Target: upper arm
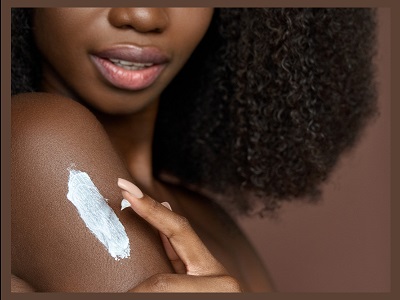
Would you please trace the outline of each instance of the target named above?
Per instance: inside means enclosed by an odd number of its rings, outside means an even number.
[[[11,172],[12,272],[28,282],[38,291],[127,291],[139,282],[156,273],[167,272],[171,270],[156,232],[132,212],[120,209],[121,193],[116,183],[118,177],[130,179],[129,174],[113,148],[102,126],[87,109],[71,100],[48,94],[27,94],[15,97],[12,101],[12,141],[11,145],[12,168]],[[88,227],[75,205],[67,199],[70,166],[87,173],[123,226],[129,239],[130,249],[129,257],[117,260],[112,256],[105,246]]]

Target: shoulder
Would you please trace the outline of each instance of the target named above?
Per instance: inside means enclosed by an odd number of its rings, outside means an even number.
[[[25,93],[13,96],[11,102],[12,127],[28,125],[44,125],[47,127],[50,125],[57,125],[60,127],[67,124],[70,125],[76,124],[77,121],[81,121],[88,125],[94,123],[98,125],[98,122],[91,111],[81,104],[69,98],[60,95],[47,93]]]
[[[33,154],[29,158],[36,161],[41,159],[50,151],[54,152],[53,158],[57,156],[62,157],[68,154],[68,150],[86,156],[85,146],[89,143],[109,143],[108,138],[103,127],[91,111],[81,104],[73,100],[59,95],[47,93],[27,93],[14,96],[11,103],[11,144],[15,158],[26,157],[27,154]],[[83,151],[78,151],[81,146]],[[102,148],[107,150],[108,146]]]
[[[52,94],[35,94],[20,94],[12,99],[11,178],[11,223],[12,228],[11,247],[12,272],[40,291],[73,291],[108,292],[127,291],[141,281],[157,272],[166,272],[170,269],[157,234],[133,213],[120,212],[121,192],[116,183],[119,177],[131,180],[129,173],[113,147],[102,125],[88,109],[72,100]],[[112,216],[115,224],[121,223],[130,242],[130,256],[117,262],[110,247],[114,244],[93,233],[78,208],[68,196],[71,166],[78,171],[86,174],[91,181],[89,185],[83,184],[79,187],[87,192],[95,186],[97,200],[101,195],[102,207],[94,206],[91,216],[103,223],[102,215]],[[91,198],[84,198],[85,192],[81,200],[92,204]]]

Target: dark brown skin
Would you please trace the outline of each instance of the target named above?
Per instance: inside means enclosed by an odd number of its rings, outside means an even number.
[[[209,9],[151,8],[130,8],[61,9],[38,9],[36,19],[38,45],[47,60],[44,65],[43,93],[26,94],[12,99],[12,273],[37,291],[171,292],[177,291],[236,292],[243,290],[260,291],[271,291],[271,285],[266,272],[247,240],[229,217],[221,219],[221,212],[217,212],[208,199],[185,188],[156,180],[152,175],[151,150],[154,125],[160,93],[182,66],[205,32],[213,11]],[[129,91],[112,87],[101,79],[87,60],[86,53],[104,43],[125,42],[130,40],[142,45],[148,44],[160,47],[171,55],[171,61],[163,73],[153,85],[141,91]],[[69,166],[73,163],[80,170],[88,173],[124,226],[131,242],[131,258],[115,261],[84,224],[73,205],[66,198]],[[135,183],[147,195],[139,202],[116,185],[119,177]],[[158,231],[165,233],[175,252],[172,258],[168,249],[164,249]],[[119,210],[122,195],[132,203],[132,209]],[[158,203],[168,201],[173,212]],[[85,103],[91,110],[76,102],[63,96]],[[15,287],[20,280],[15,278],[11,281]],[[40,28],[47,28],[44,35]]]
[[[62,101],[50,94],[33,94],[29,96],[15,97],[12,107],[12,154],[12,265],[13,273],[23,278],[40,291],[126,291],[144,279],[157,272],[170,272],[171,270],[156,233],[152,231],[133,213],[120,211],[121,192],[116,184],[118,176],[130,179],[129,173],[115,153],[102,127],[91,113],[80,105],[70,100]],[[115,261],[87,228],[80,218],[74,206],[66,198],[70,163],[75,163],[77,169],[87,172],[124,225],[132,241],[132,255],[128,263],[123,260],[119,262]],[[150,263],[143,264],[143,260]]]

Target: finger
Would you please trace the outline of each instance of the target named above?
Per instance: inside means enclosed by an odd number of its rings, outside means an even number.
[[[160,237],[162,241],[165,251],[176,273],[183,274],[187,273],[186,272],[186,267],[185,265],[180,258],[176,253],[168,239],[163,233],[159,231]],[[136,196],[136,198],[142,197],[144,196],[142,192],[135,186],[134,185],[131,189]],[[131,207],[131,203],[125,199],[123,199],[121,203],[121,210],[122,210],[128,207]],[[166,207],[170,210],[172,211],[172,209],[168,202],[162,202],[161,204]],[[128,183],[122,182],[122,186],[126,188],[126,184],[130,184]],[[118,184],[121,185],[121,183]]]
[[[122,179],[118,179],[118,186],[123,189],[122,194],[129,202],[132,208],[135,212],[167,237],[173,248],[186,267],[186,273],[192,275],[221,275],[227,273],[223,266],[215,259],[191,227],[187,219],[171,211],[147,195],[143,194],[134,184]]]
[[[237,280],[230,276],[196,276],[177,274],[156,274],[129,291],[130,292],[143,292],[150,293],[159,292],[163,293],[170,292],[190,292],[223,293],[236,293],[242,291],[240,285]]]
[[[165,251],[176,273],[181,274],[185,274],[186,272],[186,267],[185,265],[175,251],[172,246],[168,239],[163,233],[159,232]],[[162,202],[161,204],[166,207],[170,210],[172,211],[172,209],[169,203],[167,202]]]
[[[173,267],[175,272],[179,274],[186,274],[187,270],[185,265],[178,255],[176,253],[169,241],[168,239],[163,233],[159,232],[164,248],[169,259]]]

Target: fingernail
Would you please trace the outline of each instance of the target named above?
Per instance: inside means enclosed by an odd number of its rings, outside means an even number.
[[[121,211],[128,207],[131,207],[131,205],[129,201],[125,199],[124,198],[121,202]]]
[[[165,206],[167,208],[172,211],[172,209],[169,203],[167,202],[162,202],[161,205]]]
[[[126,191],[136,198],[140,199],[143,198],[143,194],[142,192],[137,186],[130,182],[124,179],[118,178],[118,186],[122,189]]]

